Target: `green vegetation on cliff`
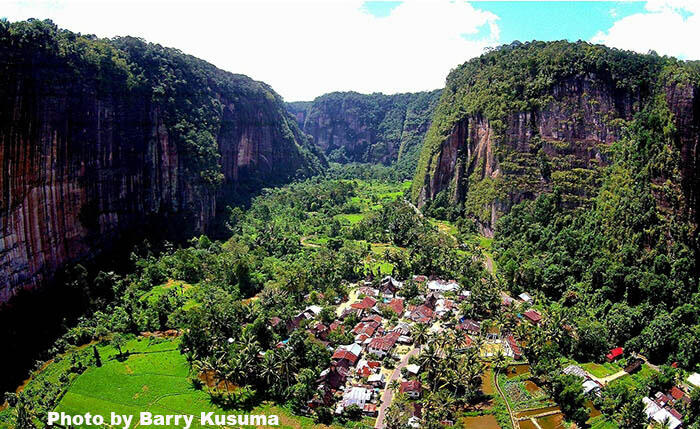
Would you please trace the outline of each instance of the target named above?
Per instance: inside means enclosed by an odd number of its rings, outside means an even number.
[[[414,173],[423,138],[429,126],[433,111],[439,99],[440,90],[426,92],[386,95],[380,93],[368,94],[361,94],[354,92],[336,92],[323,95],[310,102],[295,102],[287,104],[287,109],[297,120],[303,131],[314,137],[315,144],[325,152],[330,161],[342,163],[354,162],[392,164],[403,178],[410,178]]]
[[[483,217],[484,210],[490,214],[490,205],[495,205],[500,217],[515,203],[559,187],[564,201],[571,206],[587,203],[600,184],[601,168],[609,161],[609,143],[618,139],[634,114],[644,108],[662,88],[663,84],[680,79],[687,80],[694,73],[689,66],[672,58],[638,54],[583,42],[571,43],[563,42],[518,42],[500,47],[463,64],[451,72],[425,139],[413,184],[412,197],[415,202],[427,203],[444,188],[449,191],[451,201],[465,201],[466,215],[474,217],[483,224],[490,224],[490,220]],[[459,124],[468,122],[468,141],[460,141],[454,158],[444,159],[446,143]],[[489,152],[467,153],[467,145],[474,151],[480,142],[473,139],[476,131],[487,133]],[[495,194],[483,194],[474,184],[488,177],[494,178]],[[487,171],[476,171],[485,163],[492,167]],[[436,181],[438,176],[449,180]]]

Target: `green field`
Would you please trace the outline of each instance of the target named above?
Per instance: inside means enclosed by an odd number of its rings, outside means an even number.
[[[620,384],[630,389],[640,389],[645,387],[648,380],[653,375],[655,371],[645,364],[643,364],[641,370],[634,374],[625,376],[617,379],[611,382],[610,385],[616,384]]]
[[[600,378],[606,377],[616,373],[622,370],[622,368],[615,364],[611,363],[598,364],[596,363],[585,363],[580,366],[594,376]]]
[[[194,427],[201,427],[198,423],[200,413],[213,411],[217,414],[275,414],[280,417],[280,428],[305,428],[322,427],[314,423],[313,419],[294,415],[286,408],[270,403],[259,404],[248,410],[224,410],[211,402],[209,394],[201,390],[196,390],[188,380],[189,368],[185,359],[177,349],[177,341],[167,341],[152,343],[145,338],[129,341],[126,349],[130,354],[123,362],[116,359],[116,351],[110,346],[98,347],[104,364],[100,367],[91,367],[74,381],[56,409],[71,414],[81,414],[89,411],[93,414],[108,415],[112,412],[134,415],[135,422],[140,411],[148,411],[155,414],[195,414]],[[368,419],[364,423],[370,426],[374,423]]]

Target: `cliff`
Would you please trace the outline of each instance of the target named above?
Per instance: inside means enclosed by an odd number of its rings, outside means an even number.
[[[351,162],[364,162],[389,164],[398,163],[399,167],[411,172],[414,171],[423,138],[430,125],[430,120],[440,95],[440,90],[429,92],[388,95],[378,93],[366,95],[353,92],[337,92],[323,95],[310,102],[301,102],[287,103],[287,109],[293,115],[304,132],[312,136],[316,145],[323,150],[330,160],[342,163]]]
[[[490,234],[497,220],[515,204],[555,190],[561,193],[563,203],[570,208],[588,204],[599,188],[605,167],[610,165],[617,142],[624,140],[628,128],[634,124],[638,114],[661,97],[669,110],[671,121],[678,132],[669,144],[657,150],[675,152],[680,160],[687,214],[697,222],[698,157],[697,148],[700,116],[696,68],[670,58],[630,53],[581,42],[575,44],[564,42],[532,42],[505,46],[469,61],[451,72],[424,143],[412,190],[413,199],[420,206],[430,205],[437,201],[459,207],[463,214],[473,218],[484,232]]]
[[[214,66],[180,52],[131,38],[100,40],[60,30],[50,22],[30,21],[14,23],[0,22],[0,238],[0,303],[8,300],[18,289],[43,285],[65,264],[92,258],[120,243],[122,237],[138,235],[177,239],[206,231],[231,196],[317,172],[326,163],[287,114],[281,98],[266,84],[216,69]]]

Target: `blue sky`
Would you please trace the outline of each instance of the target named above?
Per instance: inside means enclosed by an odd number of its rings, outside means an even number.
[[[582,40],[645,53],[650,50],[684,59],[700,59],[700,0],[653,0],[638,2],[499,2],[452,0],[367,1],[363,0],[6,0],[1,0],[0,15],[13,21],[30,18],[51,19],[62,28],[103,37],[130,35],[175,48],[204,59],[225,70],[245,74],[268,83],[288,101],[308,100],[327,92],[351,90],[362,92],[412,92],[443,87],[445,78],[451,69],[495,46],[515,40]]]
[[[600,32],[611,28],[615,22],[625,17],[644,12],[646,1],[582,1],[578,2],[566,1],[472,1],[471,3],[475,8],[491,12],[497,16],[500,32],[499,43],[509,43],[515,40],[523,41],[538,40],[589,40]],[[361,7],[375,17],[388,17],[394,9],[402,3],[401,1],[366,1]],[[464,37],[476,37],[483,36],[489,31],[488,26],[483,25],[478,34]]]

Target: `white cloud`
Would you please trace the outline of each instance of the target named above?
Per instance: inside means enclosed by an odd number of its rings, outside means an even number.
[[[597,34],[591,41],[623,49],[628,49],[643,53],[653,50],[660,54],[675,56],[684,59],[700,59],[700,3],[696,0],[655,0],[647,2],[644,12],[628,16],[616,21],[610,29]]]
[[[441,88],[450,69],[483,52],[484,47],[496,44],[498,37],[497,17],[491,13],[479,10],[462,0],[407,1],[394,8],[388,17],[377,18],[362,10],[363,0],[328,1],[299,0],[171,1],[126,1],[44,0],[39,2],[14,1],[4,5],[0,14],[14,21],[31,17],[52,19],[58,26],[78,32],[95,34],[101,37],[131,35],[178,49],[209,61],[221,68],[267,82],[288,100],[308,99],[333,90],[379,91],[390,93]]]

